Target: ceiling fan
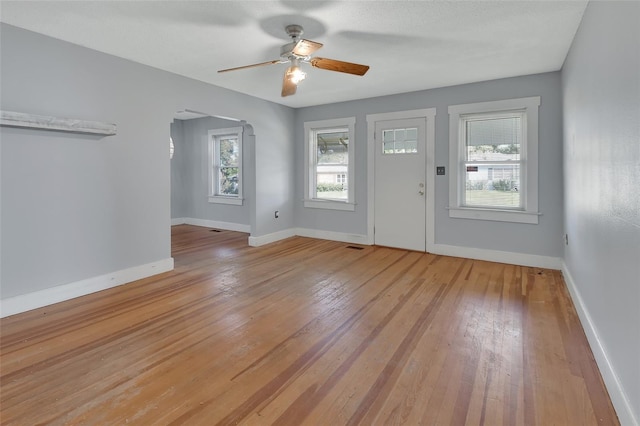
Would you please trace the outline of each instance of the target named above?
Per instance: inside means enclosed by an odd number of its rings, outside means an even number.
[[[300,68],[300,63],[307,63],[316,68],[363,76],[368,70],[370,66],[319,57],[311,57],[311,54],[322,47],[322,43],[300,38],[303,33],[303,27],[299,25],[289,25],[285,27],[286,33],[291,37],[292,41],[282,46],[279,59],[238,67],[220,70],[217,73],[221,73],[249,68],[275,64],[291,63],[284,75],[281,96],[283,97],[296,94],[297,84],[303,80],[307,76]]]

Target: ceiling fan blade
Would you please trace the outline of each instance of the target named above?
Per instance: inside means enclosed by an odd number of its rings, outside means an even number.
[[[220,73],[238,70],[257,67],[268,65],[276,64],[280,63],[284,63],[285,62],[279,59],[275,60],[259,63],[243,66],[232,68],[220,70],[217,72]]]
[[[322,43],[311,41],[312,40],[301,39],[297,43],[291,52],[296,55],[305,57],[310,55],[322,47],[323,45]]]
[[[313,67],[327,70],[340,72],[352,74],[362,76],[369,70],[369,66],[346,62],[337,60],[329,59],[325,58],[315,57],[309,61]]]
[[[289,96],[295,94],[297,89],[297,85],[292,81],[289,75],[289,71],[291,67],[284,72],[282,91],[280,96],[284,97]]]

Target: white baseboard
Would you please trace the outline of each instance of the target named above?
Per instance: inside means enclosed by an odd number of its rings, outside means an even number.
[[[296,228],[296,235],[305,237],[321,239],[364,245],[370,245],[368,241],[368,236],[360,234],[352,234],[337,232],[320,230],[303,228]]]
[[[174,258],[169,258],[158,261],[133,267],[103,275],[53,287],[38,291],[0,300],[0,318],[39,308],[121,285],[137,280],[173,270],[174,266]]]
[[[261,246],[294,236],[296,235],[295,230],[296,229],[291,228],[280,231],[256,237],[252,236],[249,237],[248,242],[249,245],[255,247]]]
[[[518,265],[560,270],[562,263],[561,258],[528,254],[455,246],[440,244],[435,244],[430,247],[429,252],[435,254],[474,259]],[[249,236],[249,246],[260,246],[294,236],[298,236],[344,242],[354,244],[367,245],[371,245],[368,236],[363,234],[352,234],[303,228],[292,228],[258,237]]]
[[[186,224],[186,218],[172,218],[171,221],[171,226],[181,225],[182,224]]]
[[[630,401],[627,397],[615,371],[610,361],[605,347],[599,336],[597,329],[581,296],[579,289],[574,280],[564,260],[562,263],[562,270],[563,276],[590,346],[608,392],[621,424],[631,426],[639,426],[639,421],[635,418]]]
[[[249,245],[256,247],[274,242],[294,236],[298,236],[336,241],[357,244],[368,245],[368,240],[366,235],[342,233],[338,232],[318,230],[303,228],[290,228],[281,231],[257,237],[249,236]]]
[[[173,226],[182,224],[186,224],[204,227],[227,230],[241,232],[246,233],[250,233],[251,230],[249,225],[227,222],[211,220],[192,218],[176,218],[171,220],[171,225]]]
[[[554,257],[519,253],[501,251],[440,244],[435,244],[430,248],[429,252],[434,254],[468,258],[480,260],[526,266],[560,270],[562,263],[562,259]]]

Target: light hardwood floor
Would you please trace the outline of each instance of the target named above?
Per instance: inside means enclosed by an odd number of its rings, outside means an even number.
[[[296,237],[259,248],[247,247],[247,234],[182,225],[172,228],[175,271],[95,294],[6,318],[1,321],[1,421],[3,425],[65,424],[252,425],[392,425],[612,425],[619,424],[559,272],[377,247],[349,248],[349,244]]]

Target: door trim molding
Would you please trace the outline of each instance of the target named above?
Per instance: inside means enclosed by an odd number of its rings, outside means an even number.
[[[426,248],[428,253],[434,249],[435,239],[435,136],[435,124],[436,108],[399,111],[387,113],[366,114],[367,129],[367,244],[374,245],[374,226],[375,220],[374,216],[375,178],[375,126],[377,121],[397,120],[417,118],[424,118],[426,122],[425,132],[426,144]]]

